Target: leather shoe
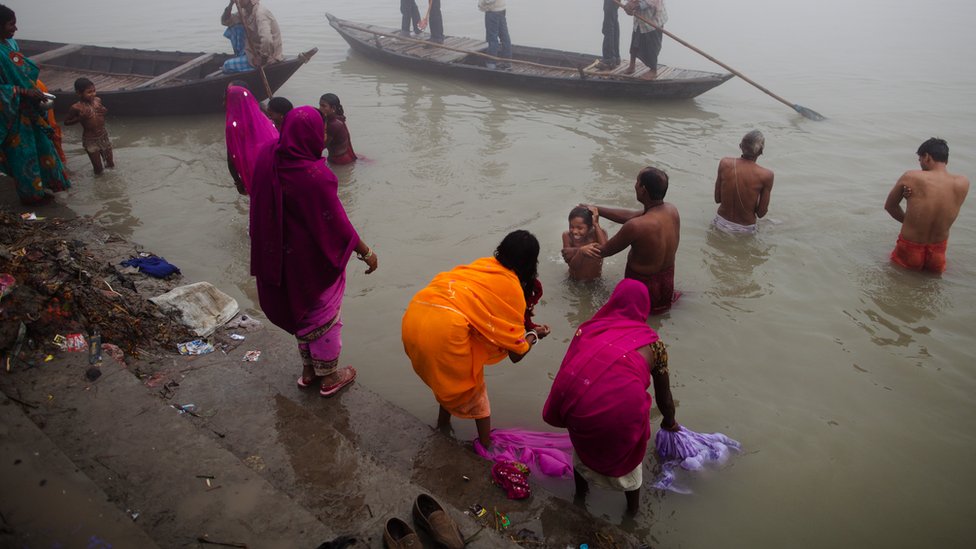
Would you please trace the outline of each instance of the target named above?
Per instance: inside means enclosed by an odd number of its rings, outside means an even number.
[[[422,529],[427,532],[439,547],[450,549],[464,549],[463,537],[457,524],[435,499],[425,494],[421,494],[416,499],[413,508],[413,515],[415,523]]]
[[[400,519],[395,517],[388,520],[383,535],[384,545],[389,549],[405,549],[407,548],[424,549],[418,536],[410,526]]]

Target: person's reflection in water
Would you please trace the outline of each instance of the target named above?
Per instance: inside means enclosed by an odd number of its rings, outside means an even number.
[[[874,265],[861,272],[858,278],[864,298],[859,309],[844,311],[854,324],[866,332],[873,343],[879,346],[904,348],[918,345],[917,356],[928,356],[926,345],[916,342],[917,335],[930,333],[931,329],[921,322],[942,316],[943,312],[950,308],[951,300],[944,292],[944,282],[940,279],[900,270],[890,265]],[[896,351],[900,356],[904,356],[904,349]]]
[[[770,293],[773,287],[767,282],[760,282],[754,274],[755,269],[765,263],[769,258],[774,246],[767,243],[759,236],[728,235],[711,226],[706,232],[706,245],[702,250],[703,263],[715,279],[706,294],[711,296],[714,304],[727,311],[751,312],[744,304],[742,300],[759,298]]]

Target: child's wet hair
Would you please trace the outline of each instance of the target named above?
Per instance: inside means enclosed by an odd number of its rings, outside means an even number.
[[[293,109],[293,104],[286,98],[278,96],[270,99],[268,103],[268,110],[284,116]]]
[[[94,87],[94,83],[87,78],[82,77],[77,79],[74,84],[74,88],[77,94],[81,94],[86,90],[90,88]]]
[[[593,225],[593,216],[592,212],[589,208],[582,206],[578,206],[573,208],[569,214],[568,218],[570,221],[575,218],[582,218],[586,225],[592,227]]]

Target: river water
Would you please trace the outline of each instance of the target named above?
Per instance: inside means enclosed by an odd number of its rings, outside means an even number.
[[[287,54],[317,46],[320,52],[278,92],[298,104],[315,103],[320,93],[336,92],[344,103],[357,150],[368,159],[338,170],[343,201],[355,225],[380,256],[380,271],[365,278],[360,262],[352,261],[344,310],[345,362],[358,366],[361,383],[425,421],[434,422],[437,404],[414,375],[400,345],[399,321],[407,302],[435,273],[488,254],[509,230],[526,227],[543,242],[540,272],[546,291],[537,319],[552,325],[554,334],[519,365],[504,364],[488,370],[495,426],[545,429],[539,412],[574,328],[599,307],[623,272],[624,256],[608,259],[602,281],[590,286],[569,283],[558,251],[568,212],[578,202],[634,207],[633,178],[643,165],[662,166],[672,177],[668,198],[682,212],[682,238],[677,260],[677,286],[685,293],[671,314],[650,321],[669,345],[678,421],[697,431],[721,431],[741,441],[746,451],[722,471],[685,478],[695,494],[645,494],[645,508],[635,522],[622,521],[623,497],[603,493],[591,495],[588,509],[663,547],[969,547],[976,534],[976,429],[974,335],[976,296],[976,198],[966,203],[952,232],[947,273],[938,278],[894,269],[886,260],[900,227],[883,210],[885,195],[903,171],[916,168],[915,148],[933,134],[949,140],[951,171],[975,176],[976,68],[966,53],[976,49],[975,4],[961,0],[778,2],[770,0],[671,2],[668,29],[781,95],[830,118],[811,122],[737,78],[692,101],[658,104],[632,100],[582,99],[485,87],[406,72],[355,56],[325,22],[324,11],[359,22],[398,26],[398,5],[392,1],[266,0],[281,24]],[[109,119],[119,169],[94,179],[75,128],[65,130],[75,186],[61,201],[179,265],[189,280],[210,280],[253,310],[256,290],[248,274],[247,199],[238,196],[225,170],[222,115],[163,119]],[[8,4],[18,12],[19,37],[139,48],[227,51],[218,21],[224,3],[177,0],[166,2],[35,0]],[[736,155],[739,137],[756,127],[768,137],[762,162],[777,173],[770,212],[756,238],[729,238],[712,231],[714,173],[720,156]],[[599,53],[601,0],[509,0],[508,19],[514,43]],[[482,36],[482,18],[472,1],[444,3],[447,34]],[[666,37],[662,63],[706,70],[722,70]],[[559,494],[571,498],[571,482],[546,484]],[[456,421],[458,437],[474,437],[473,425]]]

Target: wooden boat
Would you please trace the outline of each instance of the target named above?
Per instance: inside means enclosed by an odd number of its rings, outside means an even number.
[[[259,101],[268,97],[258,70],[228,74],[219,71],[223,62],[233,56],[228,54],[150,51],[28,40],[18,40],[22,53],[40,66],[40,78],[55,96],[55,112],[64,112],[77,100],[73,84],[77,78],[86,77],[92,81],[111,115],[164,115],[197,114],[223,111],[224,90],[231,81],[243,80]],[[276,90],[318,51],[316,47],[299,55],[264,67],[272,91]]]
[[[446,37],[442,44],[401,35],[399,29],[354,23],[326,14],[330,24],[349,44],[353,50],[375,60],[393,64],[404,69],[439,74],[485,84],[535,89],[557,93],[575,93],[602,96],[659,99],[684,99],[694,97],[709,90],[731,78],[732,74],[707,72],[659,65],[657,79],[644,81],[640,77],[649,69],[638,61],[637,69],[633,75],[623,75],[626,63],[611,71],[596,70],[598,59],[593,55],[540,48],[512,45],[513,56],[510,68],[502,69],[502,62],[486,55],[487,43],[482,40],[459,37]]]

